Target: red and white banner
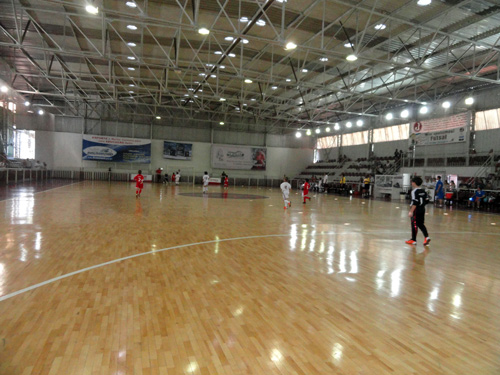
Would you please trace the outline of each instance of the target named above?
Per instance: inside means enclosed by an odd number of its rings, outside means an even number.
[[[410,136],[409,140],[411,145],[416,145],[416,146],[466,142],[468,129],[470,120],[470,113],[466,112],[461,114],[443,118],[429,120],[420,122],[416,122],[410,125]]]

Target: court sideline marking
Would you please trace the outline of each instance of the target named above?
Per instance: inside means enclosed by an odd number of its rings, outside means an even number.
[[[33,194],[34,195],[43,193],[58,189],[70,186],[84,182],[85,180],[84,181],[80,181],[71,183],[66,185],[60,186],[37,192],[31,194]],[[0,202],[6,202],[12,200],[18,199],[21,197],[13,197],[11,198],[3,200],[0,200]]]
[[[116,259],[68,273],[22,289],[0,297],[0,302],[57,281],[82,273],[88,271],[126,260],[150,254],[194,246],[213,243],[233,241],[262,238],[283,237],[292,237],[292,234],[280,234],[262,235],[230,238],[197,242],[159,249],[132,255]],[[468,235],[472,234],[477,235],[487,235],[500,236],[500,233],[488,233],[466,232],[435,232],[432,234],[463,234]],[[344,234],[360,234],[357,232],[347,232],[343,233],[333,232],[322,232],[313,234],[298,234],[294,236],[298,237],[309,236],[313,237],[319,235]],[[390,231],[391,234],[402,233],[408,233],[408,231],[399,231],[401,232]],[[381,233],[380,231],[376,231],[377,233]]]

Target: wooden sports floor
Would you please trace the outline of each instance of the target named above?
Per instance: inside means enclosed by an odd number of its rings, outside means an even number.
[[[201,186],[147,185],[140,199],[135,198],[134,184],[86,181],[35,193],[29,188],[18,187],[0,203],[0,375],[81,374],[120,375],[131,374],[306,374],[376,375],[443,374],[500,374],[500,215],[429,208],[426,223],[433,242],[424,249],[420,233],[416,248],[403,243],[411,237],[407,203],[318,195],[304,206],[294,190],[291,209],[284,210],[279,189],[231,188],[225,198],[218,187],[210,187],[211,197],[180,195],[201,192]]]

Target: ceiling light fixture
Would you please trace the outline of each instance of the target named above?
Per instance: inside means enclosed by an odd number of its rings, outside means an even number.
[[[384,24],[378,24],[373,27],[377,30],[382,30],[386,29],[386,25]]]
[[[296,48],[297,46],[296,44],[292,42],[288,42],[285,47],[286,50],[292,50]]]
[[[132,42],[128,42],[127,45],[131,47],[136,47],[136,43]]]
[[[199,34],[203,35],[207,35],[211,32],[206,28],[203,27],[199,29],[198,32]]]
[[[227,100],[224,98],[220,98],[220,102],[221,101],[223,102]]]
[[[248,44],[249,42],[249,40],[245,39],[243,39],[241,40],[243,44]]]
[[[387,121],[388,120],[392,120],[393,118],[393,114],[391,113],[387,113],[385,117]]]
[[[161,118],[161,116],[156,116],[156,119],[160,120]]]
[[[41,109],[39,109],[38,112],[39,115],[43,115],[44,113],[45,112]]]
[[[299,131],[297,131],[295,135],[297,139],[298,138],[301,138],[302,137],[302,133]]]
[[[130,71],[135,71],[135,68],[133,67],[128,67],[127,69]]]
[[[329,59],[326,57],[321,57],[319,60],[323,62],[327,62]]]
[[[311,130],[308,129],[306,133],[306,135],[310,136],[311,134]]]
[[[85,8],[87,12],[94,15],[98,14],[99,9],[97,9],[99,8],[90,4],[86,5],[86,8]]]
[[[326,132],[330,132],[331,131],[330,127],[327,127],[325,130]]]
[[[347,42],[349,43],[345,43],[344,46],[346,48],[350,48],[354,47],[354,44]]]
[[[358,120],[356,123],[357,126],[359,127],[363,126],[364,122],[362,120]]]
[[[474,99],[473,97],[469,97],[465,99],[465,104],[468,105],[472,105],[474,103]]]
[[[304,68],[305,69],[300,70],[304,73],[307,73],[308,71],[308,70]]]
[[[221,126],[225,124],[222,120],[221,122],[220,120],[219,125],[221,125]]]
[[[250,79],[245,79],[244,82],[248,84],[250,84],[254,82]]]
[[[409,117],[409,111],[407,110],[403,110],[400,115],[401,115],[401,118],[405,118]]]
[[[446,101],[442,103],[442,107],[445,109],[447,109],[451,107],[451,103],[448,101]]]
[[[3,93],[7,93],[8,91],[8,87],[4,85],[5,86],[1,86],[0,91]]]
[[[220,51],[215,51],[214,54],[218,55],[222,55],[222,52]]]
[[[319,134],[320,133],[320,129],[318,127],[315,131],[316,134]]]
[[[135,8],[137,7],[136,3],[132,1],[127,1],[126,4],[128,7]]]
[[[266,22],[263,20],[259,20],[255,23],[259,26],[261,26],[261,27],[266,25]]]
[[[358,59],[356,55],[352,54],[350,56],[349,54],[346,58],[346,60],[350,61],[351,62],[356,61]]]
[[[340,126],[337,122],[334,126],[334,130],[338,130],[336,131],[340,130]]]
[[[136,58],[132,56],[128,56],[127,59],[130,60],[135,60]]]
[[[273,90],[277,90],[278,88],[278,86],[272,86],[271,89]]]
[[[346,125],[347,128],[351,128],[352,127],[352,123],[351,122],[347,122]]]
[[[428,107],[426,106],[424,106],[420,108],[419,112],[420,114],[424,114],[428,113]]]
[[[426,6],[431,4],[432,0],[418,0],[417,5],[422,6]]]
[[[233,53],[229,53],[228,56],[233,58],[237,56]]]
[[[26,107],[30,106],[31,103],[29,101],[25,101],[24,104]]]
[[[240,22],[245,23],[249,21],[248,17],[241,17],[240,20]]]
[[[127,25],[127,27],[126,25],[127,29],[132,30],[137,30],[137,26],[133,25]]]
[[[230,41],[234,40],[234,37],[230,36],[228,36],[224,38],[226,41]]]

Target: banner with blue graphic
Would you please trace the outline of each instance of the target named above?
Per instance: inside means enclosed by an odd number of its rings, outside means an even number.
[[[149,164],[151,161],[151,140],[128,138],[91,135],[83,135],[82,160],[90,160],[116,162],[137,163]]]

